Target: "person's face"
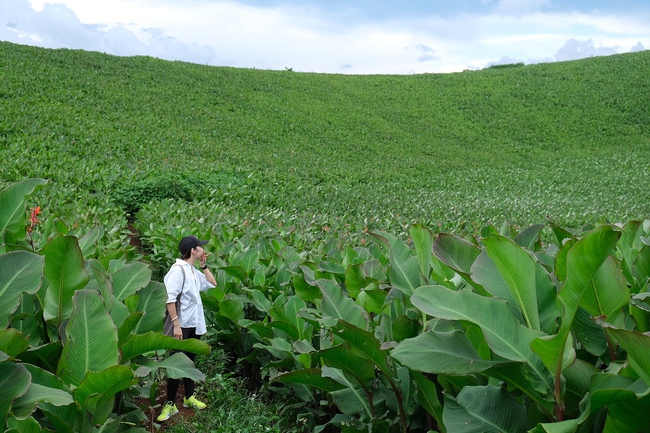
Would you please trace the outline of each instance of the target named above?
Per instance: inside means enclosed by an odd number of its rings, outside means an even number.
[[[202,246],[197,246],[192,249],[192,255],[197,258],[201,257],[205,250],[204,249]]]

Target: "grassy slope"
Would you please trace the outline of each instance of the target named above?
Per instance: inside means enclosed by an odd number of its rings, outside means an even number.
[[[0,47],[0,136],[3,184],[34,176],[51,178],[58,191],[54,199],[70,203],[70,208],[102,215],[95,207],[112,202],[112,191],[139,180],[180,169],[217,189],[229,189],[230,206],[340,214],[361,227],[365,217],[389,219],[397,213],[404,220],[450,229],[463,220],[498,223],[503,216],[521,224],[532,224],[548,217],[567,225],[650,216],[650,191],[647,187],[647,168],[650,164],[650,111],[646,100],[650,92],[650,52],[564,62],[450,74],[347,76],[212,67],[140,57],[124,58],[80,51],[40,49],[1,42]]]

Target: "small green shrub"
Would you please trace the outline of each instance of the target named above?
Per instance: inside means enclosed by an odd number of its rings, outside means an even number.
[[[122,187],[116,190],[114,197],[117,203],[126,213],[128,218],[132,221],[139,210],[146,204],[157,200],[174,199],[178,199],[190,201],[193,199],[192,186],[192,182],[183,176],[175,173],[167,172],[163,172],[154,176]]]

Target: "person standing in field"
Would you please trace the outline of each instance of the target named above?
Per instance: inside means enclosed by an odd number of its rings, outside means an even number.
[[[173,337],[180,340],[195,338],[199,339],[207,330],[200,292],[216,286],[216,279],[206,265],[208,255],[203,247],[208,241],[199,239],[194,236],[186,236],[181,239],[178,247],[182,257],[176,261],[164,278],[164,282],[167,292],[167,312],[173,324]],[[167,378],[167,401],[157,419],[159,421],[165,421],[178,412],[175,402],[180,383],[179,379]],[[183,399],[183,406],[198,409],[204,409],[206,404],[198,400],[195,395],[195,382],[189,378],[184,378],[185,397]],[[193,363],[196,355],[188,352],[184,352]],[[194,266],[198,261],[201,271]],[[177,300],[180,300],[180,307],[177,311]]]

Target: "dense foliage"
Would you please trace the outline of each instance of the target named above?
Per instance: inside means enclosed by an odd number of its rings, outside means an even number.
[[[0,416],[6,428],[21,431],[138,431],[145,412],[133,403],[144,396],[155,397],[158,371],[202,376],[183,356],[161,357],[167,349],[183,347],[207,354],[207,344],[180,342],[161,335],[165,294],[159,278],[174,258],[180,236],[190,233],[207,239],[218,286],[204,294],[210,339],[233,356],[232,369],[261,391],[282,397],[276,409],[297,413],[296,430],[388,431],[638,433],[650,426],[650,307],[647,302],[650,277],[650,193],[645,185],[650,158],[648,52],[566,63],[511,67],[444,75],[398,76],[343,76],[215,68],[146,58],[117,58],[96,53],[43,49],[0,43],[0,291]],[[215,429],[227,427],[223,417],[212,416]]]
[[[263,221],[280,234],[294,225],[318,227],[317,239],[329,238],[333,233],[357,239],[364,228],[403,233],[405,225],[418,222],[436,231],[461,232],[506,220],[521,227],[549,220],[571,228],[598,221],[615,222],[644,218],[650,213],[650,193],[646,185],[646,167],[650,165],[649,52],[557,63],[449,74],[346,76],[212,67],[140,57],[122,58],[82,51],[52,50],[0,43],[0,157],[4,164],[0,181],[4,185],[30,177],[48,178],[52,187],[38,191],[35,199],[47,216],[59,216],[82,233],[98,225],[106,228],[107,240],[126,239],[126,212],[141,210],[147,214],[135,222],[144,238],[161,235],[180,222],[166,218],[167,197],[188,198],[181,189],[190,187],[193,204],[179,203],[187,214],[206,218],[204,226],[224,223],[231,227],[246,221],[258,227]],[[162,187],[178,182],[176,195],[144,191],[145,186]],[[160,213],[167,223],[150,228],[149,215]]]

